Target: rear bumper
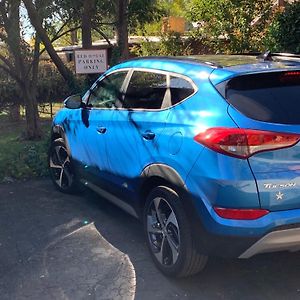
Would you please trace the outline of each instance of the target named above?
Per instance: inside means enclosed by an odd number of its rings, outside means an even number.
[[[294,217],[289,218],[275,218],[281,213],[270,213],[268,217],[264,217],[260,220],[246,221],[239,221],[229,225],[230,220],[223,219],[224,223],[218,222],[211,216],[205,216],[206,220],[195,216],[192,219],[193,227],[195,230],[195,238],[198,251],[209,256],[218,256],[225,257],[246,259],[262,253],[285,251],[295,252],[300,250],[300,210],[280,212],[283,214],[294,214]],[[207,218],[210,218],[209,225],[207,228]],[[295,223],[295,215],[298,214],[297,220]],[[276,223],[282,225],[275,226]],[[248,226],[252,223],[253,227]]]
[[[249,258],[257,254],[268,252],[283,251],[300,251],[300,227],[296,228],[284,230],[274,231],[264,236],[255,243],[243,253],[238,258]]]
[[[280,211],[273,211],[265,216],[255,220],[232,220],[219,217],[215,212],[212,206],[207,205],[208,201],[203,201],[201,198],[190,193],[190,207],[188,214],[191,218],[193,231],[197,246],[199,252],[211,256],[217,256],[237,258],[249,258],[257,254],[269,252],[282,251],[296,251],[300,250],[300,209],[296,209]]]

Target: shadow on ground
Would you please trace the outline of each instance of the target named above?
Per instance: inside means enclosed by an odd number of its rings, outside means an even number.
[[[178,280],[166,278],[155,268],[146,249],[141,224],[136,220],[114,206],[92,193],[76,196],[65,195],[55,191],[49,181],[44,180],[4,185],[0,185],[0,299],[148,299],[295,299],[300,298],[300,253],[284,253],[261,255],[249,260],[228,260],[217,258],[211,258],[204,272],[191,278]]]

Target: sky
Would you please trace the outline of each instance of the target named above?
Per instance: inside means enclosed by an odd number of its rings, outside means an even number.
[[[25,40],[28,41],[30,40],[34,32],[34,30],[30,23],[26,8],[22,5],[21,4],[20,14],[21,26],[24,36]]]

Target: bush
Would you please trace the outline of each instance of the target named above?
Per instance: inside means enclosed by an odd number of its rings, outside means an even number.
[[[192,0],[190,6],[187,16],[191,21],[201,23],[200,27],[195,33],[204,38],[207,42],[209,47],[213,48],[215,52],[233,53],[237,53],[263,50],[263,38],[273,14],[272,6],[274,1],[268,0],[241,0],[243,1],[227,0],[214,1],[212,0]]]
[[[277,14],[268,31],[265,42],[267,48],[274,52],[285,52],[300,53],[300,2],[295,2],[287,5],[284,11],[282,11]]]
[[[20,93],[18,87],[15,82],[15,81],[10,78],[3,73],[0,73],[0,96],[1,94],[0,103],[0,113],[3,112],[8,112],[11,106],[15,104],[23,104],[19,97]]]
[[[0,182],[6,182],[21,179],[25,179],[35,177],[43,177],[48,175],[47,160],[47,153],[49,145],[49,134],[50,124],[49,122],[43,123],[44,139],[39,141],[26,141],[21,138],[24,122],[17,123],[11,122],[4,116],[0,116]]]
[[[52,62],[42,61],[40,64],[39,74],[39,78],[37,91],[37,99],[39,103],[60,102],[72,93],[70,89],[67,84],[58,71],[56,67]],[[90,84],[90,82],[86,82],[86,76],[77,76],[76,79],[81,91],[85,90]],[[73,65],[71,63],[67,66],[72,70]]]
[[[51,62],[45,61],[41,61],[39,67],[39,72],[37,88],[37,99],[38,103],[60,102],[72,93],[72,92],[65,81],[57,70],[56,66]],[[24,106],[24,100],[16,82],[12,79],[5,73],[0,73],[0,112],[8,112],[11,106],[20,105]],[[86,78],[86,76],[77,76],[77,81],[81,91],[83,91],[90,86],[90,82]],[[70,65],[69,67],[71,68],[74,66]]]
[[[180,56],[187,55],[191,54],[191,50],[189,41],[183,39],[179,33],[168,33],[160,35],[160,41],[156,42],[144,41],[140,45],[136,46],[131,49],[132,53],[138,56]]]

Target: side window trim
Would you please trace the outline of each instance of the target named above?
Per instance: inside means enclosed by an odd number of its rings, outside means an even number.
[[[134,111],[163,111],[163,110],[172,108],[183,102],[194,95],[198,92],[198,88],[197,86],[192,79],[187,76],[180,74],[172,72],[161,70],[152,69],[144,68],[131,68],[128,73],[126,78],[125,79],[123,84],[126,83],[124,87],[125,88],[123,91],[125,96],[131,79],[134,72],[136,71],[154,73],[159,74],[166,75],[167,87],[167,91],[165,92],[170,94],[170,87],[171,77],[181,78],[185,80],[190,83],[194,91],[193,93],[179,102],[173,105],[163,108],[158,109],[130,108],[130,109],[123,107],[123,102],[122,105],[119,109]],[[171,98],[171,95],[167,96]]]
[[[129,68],[126,76],[124,80],[121,88],[122,96],[122,101],[117,101],[120,102],[119,105],[116,106],[115,109],[124,109],[123,106],[126,93],[130,81],[134,70],[132,67],[130,70]]]

